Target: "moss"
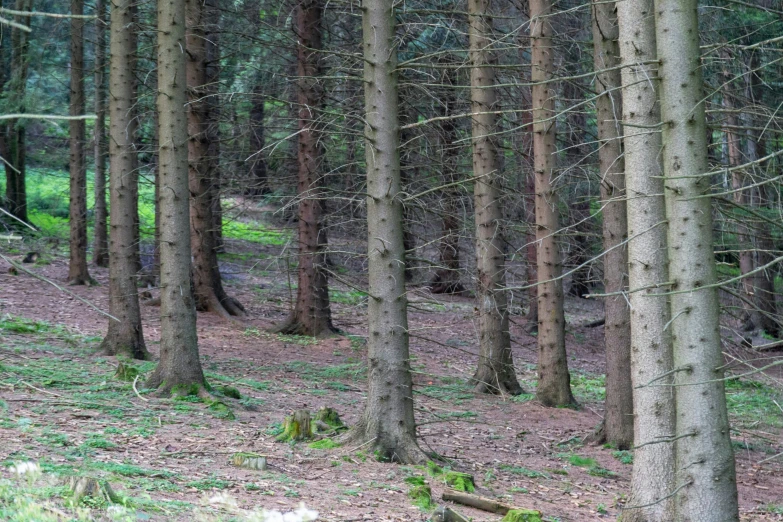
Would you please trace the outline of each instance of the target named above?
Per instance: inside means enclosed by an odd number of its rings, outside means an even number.
[[[331,439],[326,438],[310,443],[309,447],[316,449],[331,449],[341,446]]]
[[[433,461],[428,461],[426,465],[426,468],[428,472],[431,476],[437,476],[442,474],[443,473],[443,469]]]
[[[175,398],[199,396],[202,387],[198,384],[192,383],[194,384],[184,384],[176,385],[171,388],[171,395]],[[163,382],[160,387],[164,389],[167,383]]]
[[[542,517],[540,512],[535,510],[521,509],[512,509],[505,515],[501,522],[542,522]]]
[[[235,416],[229,406],[221,401],[213,401],[209,403],[208,402],[210,411],[214,412],[216,417],[228,420],[235,420]]]
[[[452,471],[446,471],[443,475],[443,479],[446,484],[456,490],[466,492],[471,492],[475,491],[475,484],[473,476],[470,474]]]
[[[310,415],[307,410],[295,410],[291,416],[285,418],[283,425],[283,432],[275,438],[280,442],[291,442],[304,440],[312,438],[314,425],[311,421]]]
[[[345,425],[335,409],[327,407],[323,407],[317,411],[314,417],[316,421],[322,422],[335,430],[344,429]]]
[[[217,389],[221,394],[227,397],[235,399],[241,399],[241,395],[237,388],[229,386],[219,386]]]
[[[265,470],[267,467],[266,457],[258,454],[246,452],[238,452],[233,455],[230,462],[233,466],[245,469],[258,470]]]
[[[427,484],[422,484],[420,485],[415,485],[409,490],[408,495],[412,500],[413,504],[423,510],[431,510],[434,506],[432,499],[431,487]]]
[[[139,370],[135,367],[131,365],[125,363],[121,361],[118,365],[116,371],[114,375],[115,378],[121,381],[132,382],[139,376]]]

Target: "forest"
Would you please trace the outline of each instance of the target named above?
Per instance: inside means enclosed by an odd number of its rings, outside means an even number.
[[[0,0],[0,280],[0,520],[23,522],[108,521],[311,521],[552,522],[610,520],[629,522],[725,522],[783,520],[783,0]]]

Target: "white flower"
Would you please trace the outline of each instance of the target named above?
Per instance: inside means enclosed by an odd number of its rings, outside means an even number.
[[[315,521],[318,516],[318,512],[307,508],[304,503],[300,503],[299,507],[293,513],[298,516],[298,521],[305,522]]]

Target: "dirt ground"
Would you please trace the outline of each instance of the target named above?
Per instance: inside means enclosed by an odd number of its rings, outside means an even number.
[[[73,381],[85,380],[118,391],[112,400],[125,408],[120,416],[78,403],[95,390],[78,391],[74,383],[33,382],[11,374],[4,375],[0,396],[8,405],[0,431],[0,461],[10,463],[24,456],[65,470],[100,462],[132,465],[156,472],[109,475],[115,489],[132,497],[147,496],[164,511],[143,510],[151,520],[192,520],[193,506],[203,506],[203,497],[221,491],[234,497],[240,507],[291,510],[301,502],[321,513],[320,519],[330,521],[426,521],[430,515],[412,504],[405,477],[426,475],[438,505],[445,485],[421,469],[378,462],[357,447],[316,449],[303,442],[296,445],[274,442],[274,428],[292,409],[334,407],[349,426],[357,420],[363,408],[366,386],[361,364],[366,353],[366,308],[361,299],[333,303],[334,323],[348,335],[319,340],[267,334],[267,329],[287,316],[289,292],[285,274],[242,269],[243,263],[224,263],[223,271],[242,274],[227,278],[227,289],[248,308],[248,320],[230,323],[204,313],[198,316],[200,351],[211,382],[229,382],[241,391],[243,400],[225,399],[237,420],[221,419],[197,402],[178,409],[175,402],[144,393],[137,396],[128,384],[111,385],[116,359],[92,355],[107,326],[107,318],[79,300],[23,273],[10,276],[7,264],[0,260],[0,316],[20,317],[64,326],[84,342],[63,344],[56,335],[17,333],[0,329],[0,363],[19,370],[48,362],[62,362],[78,368]],[[602,419],[602,328],[581,326],[602,316],[600,303],[570,298],[567,305],[569,363],[574,374],[574,386],[581,410],[544,408],[528,395],[517,398],[476,395],[465,384],[477,361],[473,301],[468,297],[431,297],[422,289],[413,289],[410,322],[419,438],[423,448],[444,456],[452,469],[474,475],[478,494],[542,512],[546,520],[575,521],[606,520],[617,518],[630,488],[630,454],[581,442]],[[763,420],[734,423],[742,520],[783,520],[783,470],[778,458],[761,462],[782,451],[780,422],[768,423]],[[518,327],[523,317],[512,317],[513,354],[522,384],[529,393],[535,384],[536,339]],[[107,311],[107,270],[90,268],[100,285],[66,289]],[[233,452],[254,452],[268,456],[269,469],[263,472],[234,468],[228,461]],[[151,352],[157,354],[159,334],[159,308],[144,306],[144,334]],[[66,259],[54,256],[45,264],[30,269],[62,285],[67,273]],[[455,504],[445,504],[477,521],[498,521],[502,517]],[[97,433],[110,442],[81,454],[71,451],[95,439]],[[61,434],[68,444],[52,444],[53,433]],[[27,419],[28,429],[19,429],[20,419]]]

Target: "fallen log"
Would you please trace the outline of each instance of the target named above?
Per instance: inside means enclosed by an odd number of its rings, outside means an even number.
[[[497,501],[496,500],[467,493],[459,491],[447,489],[442,493],[442,499],[446,501],[452,501],[460,504],[496,514],[505,515],[510,511],[514,510],[527,511],[531,511],[531,515],[533,510],[526,510]]]

